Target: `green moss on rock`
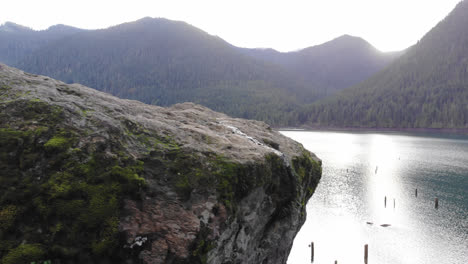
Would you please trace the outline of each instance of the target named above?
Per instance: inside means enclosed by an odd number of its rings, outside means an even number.
[[[64,150],[70,147],[71,143],[70,144],[70,139],[66,138],[62,136],[55,136],[52,138],[44,144],[45,149],[49,151],[57,150],[60,151],[60,150]]]
[[[288,216],[293,205],[300,203],[305,209],[304,186],[315,186],[310,183],[321,168],[305,150],[292,161],[292,171],[283,158],[273,153],[266,155],[263,160],[239,163],[209,150],[200,151],[182,147],[164,127],[161,131],[149,130],[147,123],[128,120],[122,112],[117,113],[104,105],[105,115],[119,115],[104,117],[78,103],[72,107],[62,108],[37,99],[27,93],[10,94],[10,90],[5,88],[7,100],[0,101],[0,201],[0,263],[39,263],[48,258],[54,263],[121,263],[125,260],[137,262],[138,255],[143,250],[148,250],[149,242],[139,249],[122,248],[126,242],[119,231],[119,221],[130,209],[124,212],[123,207],[126,198],[134,201],[137,207],[152,199],[166,199],[168,195],[173,203],[187,205],[198,202],[201,197],[218,197],[212,213],[233,222],[241,214],[239,202],[255,190],[263,190],[269,197],[274,211],[271,223],[279,218]],[[202,223],[201,228],[192,242],[188,259],[180,259],[180,263],[206,263],[208,254],[216,245],[212,232]],[[214,145],[215,139],[201,135],[201,143]],[[279,144],[266,138],[262,140],[274,149],[279,149]],[[75,96],[83,96],[71,90],[61,89],[62,93]],[[156,234],[149,234],[150,243]],[[314,191],[308,187],[307,196]]]
[[[191,197],[192,192],[212,192],[217,195],[219,201],[223,203],[231,212],[235,212],[238,202],[256,188],[264,188],[267,193],[272,194],[281,189],[282,180],[276,175],[287,174],[287,167],[281,158],[273,153],[266,155],[264,162],[255,162],[243,164],[234,162],[222,156],[211,153],[206,153],[202,156],[195,156],[192,154],[182,152],[178,152],[172,160],[165,161],[169,169],[168,173],[174,175],[174,186],[181,197],[187,200]],[[287,198],[291,195],[287,193]]]
[[[312,175],[321,175],[321,169],[322,171],[321,165],[320,163],[312,159],[312,158],[307,150],[303,149],[302,150],[302,154],[292,159],[292,163],[294,171],[295,171],[298,176],[301,183],[302,183]]]
[[[206,264],[208,257],[207,259],[208,252],[214,248],[215,247],[215,243],[216,242],[207,240],[206,238],[209,231],[206,227],[202,227],[202,229],[199,233],[195,241],[194,242],[191,250],[190,263],[197,263]]]
[[[19,212],[17,206],[13,205],[8,205],[0,209],[0,232],[5,231],[12,227],[17,216]]]
[[[65,114],[61,108],[38,101],[19,100],[0,104],[0,168],[0,252],[1,263],[28,263],[45,259],[65,261],[79,259],[83,262],[118,261],[122,255],[118,248],[119,243],[118,220],[121,215],[123,199],[127,198],[138,199],[146,187],[146,180],[141,176],[144,164],[125,154],[121,145],[113,143],[112,150],[116,155],[104,155],[99,147],[81,149],[78,145],[79,139],[87,134],[64,125]],[[20,244],[23,240],[29,243],[24,245]]]
[[[38,244],[22,244],[17,247],[9,251],[9,253],[1,259],[1,264],[10,264],[29,263],[40,260],[44,257],[45,251],[42,245]]]

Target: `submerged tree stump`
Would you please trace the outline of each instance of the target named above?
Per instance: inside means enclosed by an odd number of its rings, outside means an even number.
[[[367,264],[368,264],[368,244],[365,244],[364,247],[364,263]]]

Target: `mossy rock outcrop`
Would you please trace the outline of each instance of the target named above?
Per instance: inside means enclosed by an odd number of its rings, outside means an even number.
[[[180,104],[167,108],[147,105],[134,101],[120,99],[77,84],[70,85],[42,76],[32,75],[0,64],[0,263],[273,263],[285,263],[294,238],[306,218],[305,205],[313,193],[321,176],[321,161],[297,143],[281,135],[262,122],[234,119],[201,106],[189,103]]]

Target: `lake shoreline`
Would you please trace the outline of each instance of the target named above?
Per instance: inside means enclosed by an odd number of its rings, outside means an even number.
[[[360,132],[365,133],[378,132],[399,133],[403,132],[408,133],[419,133],[442,134],[449,134],[464,135],[468,135],[468,128],[368,128],[346,127],[322,127],[304,126],[302,127],[275,127],[275,130],[280,131],[320,131],[343,132]]]

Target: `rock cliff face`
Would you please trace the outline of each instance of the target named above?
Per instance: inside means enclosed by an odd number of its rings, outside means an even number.
[[[321,161],[299,144],[275,132],[264,123],[232,118],[191,103],[178,104],[168,108],[147,105],[134,101],[120,99],[77,84],[70,85],[42,76],[32,75],[0,64],[0,263],[16,263],[51,260],[55,263],[244,263],[285,263],[294,238],[306,218],[305,205],[313,193],[321,176]]]

